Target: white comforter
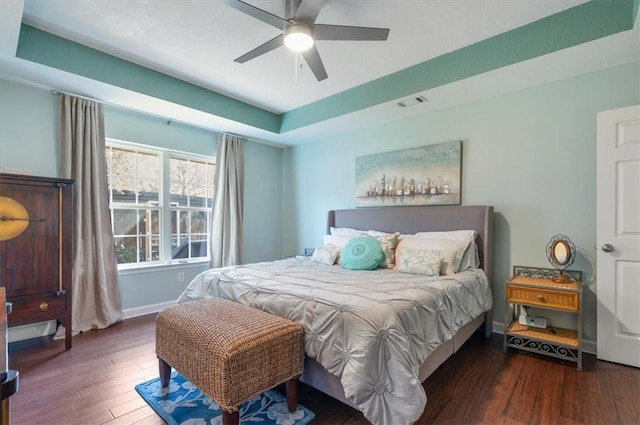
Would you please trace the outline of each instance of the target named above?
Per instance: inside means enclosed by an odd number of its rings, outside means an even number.
[[[305,351],[331,373],[340,378],[347,398],[374,424],[400,425],[413,423],[421,416],[426,404],[426,394],[418,378],[419,366],[440,343],[452,338],[458,329],[492,307],[492,296],[487,278],[482,270],[470,270],[451,276],[430,277],[407,274],[385,269],[373,271],[347,271],[338,266],[326,266],[303,258],[207,270],[197,276],[179,298],[178,302],[211,297],[228,298],[292,320],[303,326],[305,333]]]

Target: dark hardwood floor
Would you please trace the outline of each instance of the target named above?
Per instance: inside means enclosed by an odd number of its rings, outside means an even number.
[[[418,424],[640,424],[640,369],[598,361],[591,355],[586,355],[583,372],[578,372],[573,365],[513,352],[502,353],[500,334],[487,339],[477,334],[425,382],[428,399],[427,406]],[[10,368],[20,372],[20,389],[10,400],[12,425],[160,424],[164,423],[134,390],[136,384],[158,376],[158,367],[154,352],[154,314],[127,320],[108,329],[81,334],[73,338],[73,349],[64,351],[64,342],[43,338],[10,344]],[[355,425],[368,423],[359,412],[303,384],[300,390],[300,402],[316,414],[313,425]]]

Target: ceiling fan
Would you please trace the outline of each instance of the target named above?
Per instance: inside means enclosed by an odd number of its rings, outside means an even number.
[[[235,62],[244,63],[283,45],[296,52],[300,52],[319,82],[327,78],[327,74],[315,44],[316,40],[330,40],[383,41],[387,39],[390,30],[386,28],[356,27],[352,26],[315,24],[316,19],[326,0],[285,0],[285,17],[283,18],[258,8],[240,0],[224,0],[228,5],[250,16],[284,31],[281,34],[234,60]]]

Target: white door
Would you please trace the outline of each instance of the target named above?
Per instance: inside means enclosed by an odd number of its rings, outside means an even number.
[[[597,113],[597,122],[597,316],[597,358],[604,360],[640,367],[640,105]]]

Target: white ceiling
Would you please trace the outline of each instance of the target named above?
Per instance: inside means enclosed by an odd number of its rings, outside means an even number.
[[[581,0],[391,0],[350,1],[328,0],[317,19],[317,23],[390,28],[389,40],[383,42],[341,41],[318,41],[317,46],[330,77],[319,83],[304,63],[296,78],[294,54],[282,47],[244,64],[234,63],[234,59],[279,34],[278,30],[225,5],[222,1],[182,0],[83,0],[1,0],[0,5],[0,57],[0,72],[2,76],[93,97],[111,104],[121,105],[219,131],[230,131],[275,144],[290,145],[331,135],[339,121],[341,130],[356,128],[373,119],[389,120],[480,98],[638,59],[637,30],[608,37],[568,49],[435,89],[427,93],[429,105],[403,110],[381,105],[283,134],[273,134],[179,106],[15,58],[15,51],[20,21],[118,57],[274,112],[285,112],[556,13],[585,2]],[[284,14],[282,1],[247,1],[278,16]]]

